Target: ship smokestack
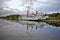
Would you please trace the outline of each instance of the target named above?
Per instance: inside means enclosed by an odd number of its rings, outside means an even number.
[[[38,11],[36,11],[36,14],[38,14]]]
[[[29,17],[29,11],[27,11],[27,17]]]

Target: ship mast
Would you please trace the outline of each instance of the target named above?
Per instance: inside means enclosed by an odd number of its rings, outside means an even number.
[[[29,12],[31,8],[32,4],[33,6],[32,0],[24,0],[24,2],[22,3],[26,4],[27,12],[27,18],[29,16]]]

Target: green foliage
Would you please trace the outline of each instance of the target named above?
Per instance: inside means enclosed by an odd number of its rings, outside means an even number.
[[[14,14],[16,15],[10,15],[3,18],[5,19],[7,19],[10,20],[8,19],[13,20],[17,19],[22,16],[18,14]]]
[[[60,20],[60,13],[56,12],[58,13],[46,14],[45,15],[49,17],[49,20],[52,20],[50,19],[55,20]]]
[[[60,27],[60,22],[49,22],[51,23],[47,22],[48,24],[53,26]]]

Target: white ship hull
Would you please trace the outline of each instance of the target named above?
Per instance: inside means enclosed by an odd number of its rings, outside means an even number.
[[[18,18],[24,20],[35,20],[42,19],[46,19],[46,17],[39,16],[31,17],[21,16],[23,17]]]

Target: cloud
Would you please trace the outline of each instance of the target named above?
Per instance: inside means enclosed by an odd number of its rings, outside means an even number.
[[[49,0],[45,1],[40,2],[42,1],[40,1],[36,2],[33,7],[35,9],[33,10],[37,10],[41,11],[42,10],[44,12],[51,12],[55,11],[55,12],[59,11],[60,7],[60,0]]]
[[[32,3],[33,5],[30,7],[33,8],[33,10],[35,10],[35,11],[38,10],[39,12],[60,12],[60,0],[32,0]],[[9,14],[9,13],[12,13],[16,11],[15,9],[17,9],[18,12],[19,12],[18,9],[20,9],[21,12],[21,9],[25,11],[28,9],[26,8],[26,4],[25,5],[23,5],[23,2],[24,0],[17,0],[17,3],[16,0],[14,1],[14,0],[0,0],[0,17],[1,15]],[[10,5],[11,6],[12,10],[8,10],[8,9],[10,9],[8,5]],[[3,8],[8,8],[7,10],[5,10]],[[13,11],[13,7],[15,7],[14,11]],[[8,3],[11,2],[11,4]],[[12,5],[12,4],[14,4]],[[12,7],[12,6],[14,6]],[[12,2],[11,1],[12,1]],[[13,3],[14,2],[14,3]],[[16,3],[15,3],[16,2]],[[19,3],[18,3],[19,2]],[[20,7],[20,8],[19,8]],[[22,7],[22,8],[21,8]],[[23,11],[22,12],[23,12]]]

